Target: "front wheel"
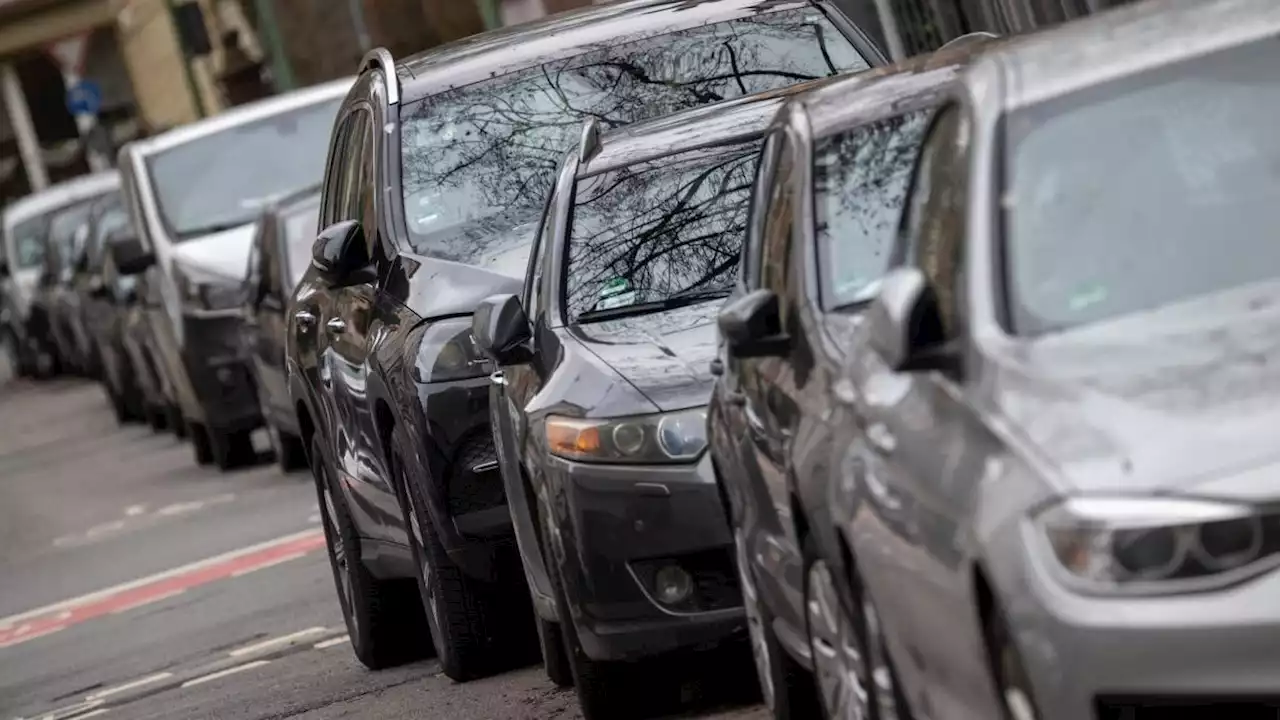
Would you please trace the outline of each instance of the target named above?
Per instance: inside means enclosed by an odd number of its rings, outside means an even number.
[[[403,493],[405,521],[409,530],[410,544],[418,568],[417,579],[435,649],[445,675],[460,683],[495,673],[511,665],[511,646],[527,631],[521,626],[527,624],[526,612],[532,610],[522,572],[513,572],[509,575],[519,581],[486,583],[466,575],[448,555],[427,512],[422,489],[408,477],[399,453],[392,453],[393,472]]]
[[[342,494],[328,468],[318,438],[313,438],[311,446],[311,466],[316,485],[326,543],[338,598],[353,649],[360,662],[370,669],[376,670],[404,663],[426,656],[431,646],[420,601],[413,585],[404,581],[376,580],[359,559],[360,539]]]

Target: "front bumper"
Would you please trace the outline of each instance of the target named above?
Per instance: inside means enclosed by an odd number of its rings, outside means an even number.
[[[634,659],[718,642],[743,628],[742,600],[733,565],[732,538],[709,457],[705,455],[697,464],[678,466],[632,466],[589,464],[550,458],[544,471],[553,507],[549,537],[570,612],[585,653],[597,660]],[[692,578],[692,590],[687,598],[667,605],[657,599],[656,576],[660,568],[678,566]]]
[[[1097,597],[1081,595],[1062,586],[1052,574],[1046,559],[1028,557],[1025,537],[1016,545],[1005,544],[1020,553],[1021,581],[1002,597],[1044,720],[1122,720],[1159,720],[1166,717],[1276,717],[1280,706],[1280,594],[1280,570],[1237,586],[1210,593],[1164,597]],[[1261,716],[1244,710],[1270,712]],[[1192,706],[1200,711],[1185,714]]]
[[[248,359],[241,343],[242,316],[235,311],[184,316],[182,320],[184,341],[181,351],[181,361],[195,407],[185,408],[188,419],[200,422],[212,429],[228,432],[256,429],[262,425],[261,411]]]

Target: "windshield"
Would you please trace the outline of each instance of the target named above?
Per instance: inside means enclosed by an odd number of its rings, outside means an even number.
[[[746,224],[747,207],[760,143],[754,142],[709,150],[694,151],[578,180],[563,279],[567,319],[589,321],[583,314],[650,303],[662,303],[688,294],[705,300],[728,293],[735,280]]]
[[[1013,332],[1029,335],[1148,309],[1192,297],[1280,276],[1280,245],[1274,231],[1280,224],[1280,138],[1274,119],[1280,116],[1280,45],[1271,39],[1091,88],[1017,112],[1008,119],[1008,180],[1004,201],[1008,288]]]
[[[160,214],[175,242],[253,222],[264,204],[273,199],[319,181],[323,175],[329,139],[341,98],[332,98],[224,130],[163,151],[147,160]]]
[[[43,262],[45,250],[45,241],[48,222],[48,215],[38,215],[16,223],[9,231],[12,240],[11,244],[14,254],[14,270],[38,268]]]
[[[865,60],[819,9],[810,7],[771,13],[682,30],[661,36],[591,48],[583,54],[429,97],[405,108],[402,132],[403,182],[409,240],[416,252],[468,263],[495,253],[492,243],[513,241],[493,225],[513,227],[537,218],[559,162],[580,133],[583,120],[593,115],[609,126],[623,125],[715,102],[867,67]],[[533,237],[521,232],[516,241],[527,246]]]
[[[878,280],[888,268],[910,179],[930,115],[928,111],[922,111],[887,119],[818,140],[814,155],[814,204],[822,306],[831,309],[871,300],[878,286]]]
[[[286,252],[285,260],[286,264],[285,273],[295,286],[301,279],[311,259],[312,249],[317,235],[319,219],[319,202],[295,210],[283,220]]]

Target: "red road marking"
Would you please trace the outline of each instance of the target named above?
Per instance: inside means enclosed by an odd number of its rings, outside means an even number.
[[[188,589],[223,579],[319,549],[325,545],[323,532],[314,532],[290,537],[281,542],[259,546],[251,551],[193,565],[178,573],[164,574],[151,581],[123,586],[118,590],[89,595],[81,602],[62,603],[34,615],[26,614],[16,623],[0,626],[0,649],[41,637],[89,620],[142,605],[174,595]]]

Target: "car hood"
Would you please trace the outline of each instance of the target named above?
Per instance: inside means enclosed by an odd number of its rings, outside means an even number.
[[[431,318],[472,313],[480,302],[490,295],[521,292],[539,216],[537,212],[514,212],[499,217],[485,218],[453,227],[432,236],[431,243],[440,247],[481,247],[480,251],[468,254],[470,262],[461,262],[447,257],[431,256],[408,252],[402,253],[403,279],[408,285],[405,303],[408,308],[423,318]]]
[[[990,381],[997,413],[1076,489],[1106,492],[1185,490],[1192,487],[1217,494],[1280,496],[1273,477],[1267,483],[1248,479],[1252,470],[1280,464],[1276,430],[1280,425],[1280,287],[1279,283],[1228,292],[1012,346],[996,356]]]
[[[709,401],[714,378],[710,372],[710,362],[716,355],[717,332],[714,319],[722,303],[713,301],[666,312],[573,326],[572,331],[578,341],[626,380],[661,410],[668,411],[703,405]]]
[[[243,279],[247,270],[248,258],[255,231],[255,224],[249,223],[232,229],[185,240],[172,246],[171,253],[173,261],[182,267],[231,280]]]

